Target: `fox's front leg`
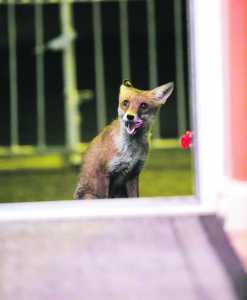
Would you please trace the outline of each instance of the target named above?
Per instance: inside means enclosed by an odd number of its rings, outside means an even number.
[[[109,176],[108,176],[104,173],[99,172],[96,176],[88,177],[83,177],[79,180],[78,184],[74,193],[74,199],[78,200],[85,199],[99,199],[108,198],[109,196]]]
[[[128,180],[126,184],[127,194],[129,198],[132,197],[134,198],[139,197],[139,177],[137,176],[132,179]]]

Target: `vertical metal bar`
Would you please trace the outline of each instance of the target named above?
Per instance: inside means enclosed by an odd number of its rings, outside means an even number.
[[[128,22],[128,3],[126,0],[122,0],[119,4],[120,14],[120,36],[121,56],[121,65],[122,79],[131,79],[130,70],[130,66],[129,47],[129,43]]]
[[[155,11],[155,1],[153,0],[146,0],[147,6],[147,13],[148,35],[148,48],[149,70],[149,85],[150,89],[156,87],[158,84],[157,61],[156,42],[156,31],[155,18],[156,20]],[[160,124],[159,115],[154,126],[153,133],[154,138],[160,138]]]
[[[43,7],[41,3],[36,3],[34,8],[35,12],[35,40],[37,52],[36,53],[36,74],[37,96],[37,130],[38,148],[44,148],[46,144],[45,139],[46,139],[45,128],[45,106],[44,83],[44,49],[43,51],[44,43],[44,35],[43,28],[44,30],[43,17]]]
[[[185,132],[186,128],[186,118],[185,89],[184,67],[183,46],[183,34],[182,11],[182,0],[174,0],[174,10],[175,32],[175,38],[176,60],[176,89],[177,105],[178,127],[178,132],[179,136]]]
[[[10,93],[10,135],[11,147],[17,146],[19,144],[18,119],[18,106],[17,83],[17,65],[16,30],[16,23],[15,8],[15,4],[9,1],[8,8],[8,35],[9,57],[9,71]]]
[[[106,104],[105,93],[104,70],[104,63],[103,50],[102,31],[101,8],[101,4],[98,2],[93,2],[92,7],[93,5],[93,23],[94,45],[95,65],[96,95],[96,99],[97,121],[97,125],[98,131],[104,127],[106,123]]]
[[[79,104],[76,80],[75,65],[75,52],[73,39],[70,40],[63,50],[63,70],[64,82],[65,104],[65,112],[66,134],[66,145],[69,150],[73,150],[80,141],[80,117],[78,107]],[[60,3],[60,18],[62,34],[66,37],[71,37],[75,35],[73,23],[73,18],[72,3],[65,1]]]

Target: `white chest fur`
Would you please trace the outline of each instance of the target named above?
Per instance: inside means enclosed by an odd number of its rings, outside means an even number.
[[[109,163],[108,168],[111,173],[121,173],[122,175],[126,175],[130,173],[138,166],[142,166],[146,158],[147,152],[147,148],[146,144],[143,140],[139,140],[132,137],[129,137],[125,135],[120,135],[115,139],[115,143],[117,147],[118,152]]]

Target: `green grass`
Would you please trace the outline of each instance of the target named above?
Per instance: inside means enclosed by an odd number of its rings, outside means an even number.
[[[191,152],[178,149],[168,149],[164,150],[160,149],[161,150],[153,150],[148,158],[145,169],[141,175],[140,180],[140,193],[142,197],[151,196],[166,196],[189,195],[193,194],[193,182],[192,163]]]
[[[0,202],[17,202],[55,200],[60,200],[71,199],[79,171],[71,168],[65,168],[58,170],[42,170],[18,171],[0,172]],[[140,179],[140,195],[144,197],[147,196],[166,196],[187,195],[192,194],[193,178],[191,167],[191,155],[189,151],[185,151],[178,149],[158,149],[151,152],[143,172]]]

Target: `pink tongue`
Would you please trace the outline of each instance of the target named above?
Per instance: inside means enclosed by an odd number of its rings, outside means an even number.
[[[127,127],[127,131],[129,135],[134,135],[137,128],[139,128],[142,124],[143,122],[140,120],[138,120],[138,121],[134,123]]]
[[[130,127],[128,125],[127,130],[128,134],[133,135],[135,133],[135,129],[137,128],[135,125],[134,123],[134,125]]]

